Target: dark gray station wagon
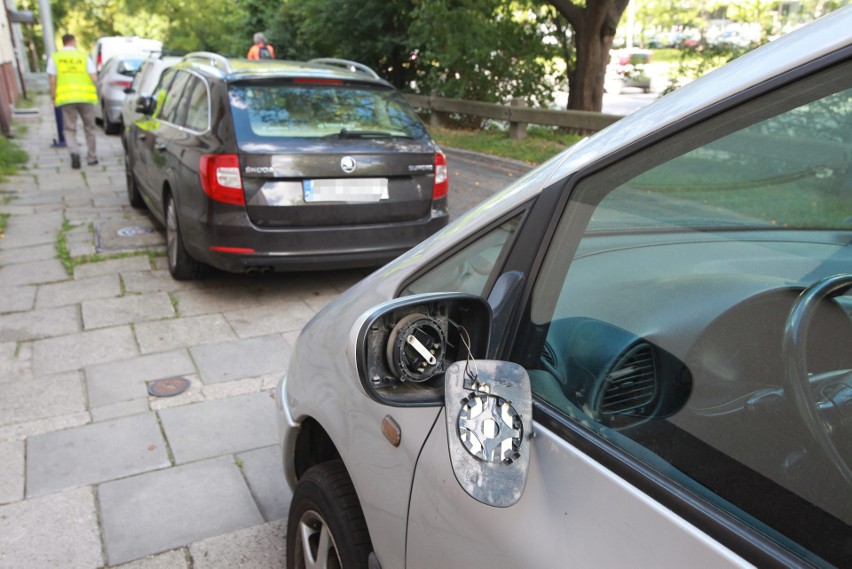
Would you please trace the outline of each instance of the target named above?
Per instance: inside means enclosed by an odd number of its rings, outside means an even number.
[[[207,265],[233,272],[324,269],[383,265],[447,224],[447,161],[401,94],[369,68],[353,62],[329,59],[300,62],[229,60],[215,54],[199,52],[190,54],[165,73],[153,96],[138,98],[137,108],[144,116],[128,127],[126,161],[128,198],[135,207],[146,205],[167,228],[168,264],[174,279],[198,278]]]

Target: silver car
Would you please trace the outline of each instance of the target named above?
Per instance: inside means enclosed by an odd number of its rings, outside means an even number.
[[[288,567],[454,568],[852,566],[852,149],[852,7],[844,8],[750,53],[560,154],[341,295],[302,330],[277,394],[285,475],[294,492],[287,530]]]
[[[99,72],[97,84],[98,103],[95,107],[95,113],[96,119],[101,121],[106,134],[118,134],[123,126],[122,115],[123,104],[127,95],[126,91],[130,86],[145,57],[120,55],[112,58],[105,63]]]

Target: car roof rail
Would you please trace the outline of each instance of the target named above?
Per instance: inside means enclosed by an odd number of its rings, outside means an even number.
[[[200,51],[198,52],[193,52],[186,54],[182,59],[186,61],[191,60],[200,60],[205,62],[214,67],[220,68],[227,72],[233,71],[228,60],[228,59],[221,55],[211,52]]]
[[[349,70],[366,74],[375,79],[381,79],[381,77],[372,69],[364,64],[350,60],[335,58],[316,58],[310,60],[309,63],[314,63],[342,67]]]

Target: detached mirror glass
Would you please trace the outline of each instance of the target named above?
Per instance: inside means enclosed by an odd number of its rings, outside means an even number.
[[[445,376],[445,398],[449,452],[455,476],[463,489],[477,501],[496,507],[507,507],[516,503],[523,493],[529,468],[529,442],[532,432],[532,402],[529,377],[524,368],[514,363],[490,360],[454,362],[447,370]]]

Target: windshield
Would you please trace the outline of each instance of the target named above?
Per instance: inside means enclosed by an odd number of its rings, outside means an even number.
[[[852,229],[852,90],[845,90],[788,111],[719,139],[651,169],[623,184],[604,199],[591,221],[590,230],[610,230],[679,228],[767,228]]]
[[[392,89],[335,84],[309,84],[289,83],[276,85],[262,84],[234,84],[230,86],[230,99],[239,141],[244,142],[273,138],[382,138],[395,137],[418,138],[425,136],[425,129],[403,97]]]

